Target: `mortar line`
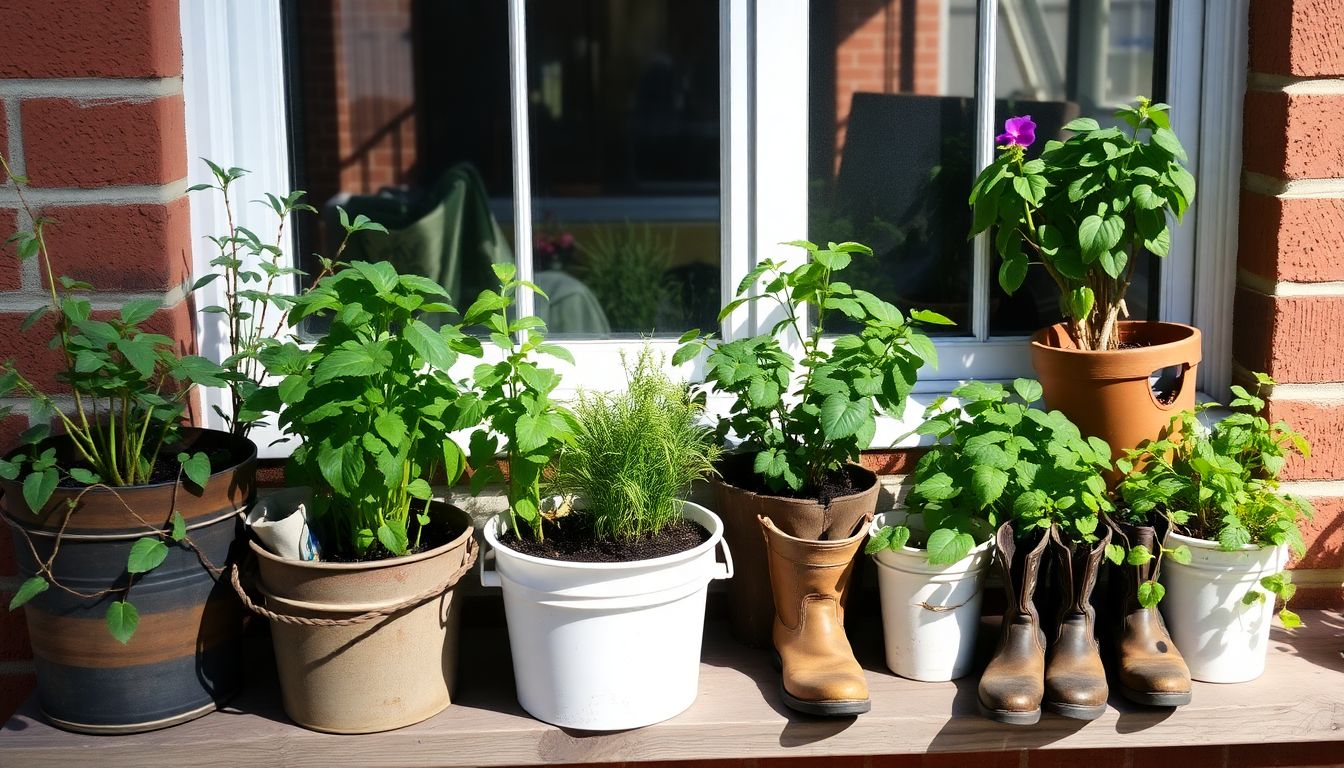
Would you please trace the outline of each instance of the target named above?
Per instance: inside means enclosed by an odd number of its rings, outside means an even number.
[[[1244,269],[1238,269],[1238,284],[1268,296],[1281,297],[1344,297],[1344,281],[1303,282],[1271,280]]]
[[[1248,74],[1247,83],[1247,91],[1280,92],[1292,95],[1325,95],[1344,94],[1344,78],[1328,77],[1303,77],[1253,72]]]
[[[1285,180],[1254,172],[1246,171],[1243,175],[1243,188],[1251,192],[1283,199],[1333,199],[1344,198],[1344,179],[1336,178],[1317,178]]]
[[[24,193],[34,207],[54,207],[99,204],[166,204],[174,201],[186,194],[187,181],[183,178],[163,184],[145,185],[117,185],[83,189],[71,188],[25,187]],[[13,185],[0,186],[0,207],[13,208],[21,207]]]
[[[66,98],[78,101],[143,101],[180,94],[183,89],[182,77],[178,76],[160,78],[79,78],[17,79],[0,81],[0,95],[27,98]]]

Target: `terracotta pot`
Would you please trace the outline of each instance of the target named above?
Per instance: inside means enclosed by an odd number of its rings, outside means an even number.
[[[1046,408],[1060,410],[1074,422],[1084,435],[1100,437],[1110,445],[1113,459],[1149,440],[1165,437],[1173,414],[1195,407],[1197,370],[1201,357],[1201,334],[1192,326],[1166,322],[1120,321],[1117,338],[1129,348],[1102,352],[1078,350],[1062,323],[1038,331],[1031,339],[1032,362],[1041,382]],[[1160,384],[1170,399],[1160,400],[1149,377],[1161,373]]]
[[[226,581],[208,571],[195,551],[174,543],[162,565],[136,579],[129,598],[139,613],[138,630],[124,646],[111,635],[104,620],[109,603],[122,598],[120,591],[94,598],[80,598],[53,585],[24,606],[36,669],[38,701],[43,713],[57,727],[88,733],[135,733],[174,725],[210,713],[237,691],[242,681],[241,645],[244,611]],[[167,525],[175,504],[185,520],[189,538],[213,566],[227,568],[240,525],[237,514],[255,499],[256,447],[249,441],[217,430],[185,429],[182,444],[164,448],[164,456],[180,451],[228,451],[232,465],[211,475],[201,495],[173,483],[90,490],[80,498],[62,537],[52,570],[58,584],[89,594],[125,586],[127,557],[133,543],[149,532],[127,509],[154,525]],[[34,516],[25,503],[18,482],[2,481],[7,522],[16,528],[13,536],[19,574],[25,578],[37,572],[33,549],[42,561],[50,556],[69,501],[77,497],[84,488],[57,488],[43,515]],[[48,441],[64,457],[72,450],[64,435]]]
[[[393,613],[342,626],[312,626],[271,619],[271,629],[284,710],[293,721],[306,728],[333,733],[367,733],[390,730],[423,721],[449,706],[456,676],[461,602],[452,586],[473,563],[476,554],[470,515],[454,506],[434,502],[430,513],[460,532],[451,542],[415,555],[358,563],[318,562],[282,559],[250,541],[250,546],[259,563],[258,587],[269,611],[288,617],[340,620],[395,606],[442,585],[456,573],[443,590]]]
[[[875,513],[879,488],[876,474],[854,463],[846,467],[854,487],[864,490],[833,499],[826,506],[814,500],[760,494],[735,486],[716,477],[711,480],[717,510],[724,520],[725,537],[734,559],[736,574],[727,584],[731,605],[733,634],[740,642],[757,647],[771,646],[774,610],[765,543],[757,516],[769,517],[780,530],[793,537],[816,540],[846,539],[869,522]],[[753,454],[734,454],[723,459],[720,468],[724,478],[740,477],[752,471]]]

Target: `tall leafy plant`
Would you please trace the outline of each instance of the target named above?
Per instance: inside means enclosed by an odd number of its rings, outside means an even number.
[[[280,426],[303,439],[289,460],[287,477],[314,486],[314,512],[323,549],[359,558],[402,555],[419,546],[430,520],[424,505],[431,497],[430,481],[441,467],[449,485],[459,479],[465,467],[465,454],[447,433],[477,425],[481,411],[478,400],[465,394],[447,373],[459,355],[480,356],[480,342],[449,321],[434,329],[424,319],[457,312],[440,284],[418,275],[399,275],[390,264],[357,261],[319,281],[311,290],[295,299],[287,317],[291,326],[319,313],[330,319],[329,331],[309,350],[292,340],[259,349],[259,359],[277,383],[258,390],[246,405],[257,412],[280,407]]]
[[[1029,264],[1041,264],[1059,287],[1061,313],[1067,318],[1069,333],[1081,350],[1118,349],[1117,320],[1126,313],[1125,296],[1144,251],[1166,257],[1172,244],[1167,214],[1180,220],[1195,196],[1195,179],[1183,165],[1188,156],[1171,128],[1168,105],[1140,98],[1134,106],[1120,109],[1114,114],[1129,128],[1102,127],[1092,118],[1077,118],[1064,127],[1074,134],[1065,141],[1049,140],[1039,158],[1026,160],[1026,150],[1035,140],[1035,125],[1028,116],[1009,119],[997,139],[1002,153],[976,179],[969,197],[974,210],[972,236],[995,227],[994,243],[1002,261],[998,277],[1001,287],[1010,295],[1023,284]]]
[[[664,274],[671,263],[675,240],[673,236],[659,237],[646,222],[641,231],[627,220],[623,229],[603,228],[577,244],[583,259],[577,266],[578,275],[593,292],[607,316],[614,331],[648,333],[656,328],[660,311],[668,302],[671,293]]]
[[[516,268],[511,264],[494,264],[494,270],[501,284],[499,291],[485,289],[465,312],[463,326],[482,329],[499,352],[499,362],[478,364],[474,372],[475,397],[488,428],[477,429],[471,436],[469,462],[474,471],[471,481],[472,493],[504,478],[496,462],[496,453],[502,449],[508,460],[507,484],[511,528],[519,537],[544,538],[540,497],[542,476],[564,446],[571,441],[575,425],[571,413],[550,396],[561,381],[559,374],[539,363],[539,355],[554,358],[573,364],[573,356],[563,347],[546,342],[544,322],[534,316],[509,319],[519,289],[526,288],[546,296],[535,284],[516,279]]]
[[[1179,533],[1217,542],[1220,549],[1231,551],[1247,546],[1287,546],[1299,556],[1305,550],[1299,522],[1312,517],[1312,507],[1306,499],[1281,491],[1278,478],[1290,454],[1310,455],[1310,445],[1284,421],[1269,422],[1262,391],[1275,383],[1268,375],[1256,373],[1256,393],[1233,385],[1232,413],[1206,429],[1199,423],[1200,414],[1219,405],[1209,402],[1173,416],[1169,436],[1128,452],[1116,465],[1127,474],[1117,489],[1125,504],[1119,514],[1123,521],[1146,526],[1161,517]],[[1163,557],[1187,564],[1192,556],[1185,545],[1169,548],[1163,542],[1156,553],[1138,545],[1126,554],[1129,562],[1137,566],[1156,558],[1152,580],[1139,596],[1146,605],[1156,605],[1164,595],[1162,585],[1155,580]],[[1287,571],[1262,578],[1261,587],[1287,602],[1296,590]],[[1291,629],[1302,622],[1285,605],[1280,618]],[[1246,601],[1265,599],[1265,593],[1251,589]]]
[[[724,343],[696,330],[684,334],[673,361],[680,364],[708,349],[706,383],[734,397],[730,415],[718,423],[718,438],[734,432],[754,457],[754,470],[772,492],[812,496],[872,442],[878,412],[900,415],[923,364],[936,365],[936,349],[918,327],[922,323],[949,325],[952,321],[934,312],[913,309],[908,316],[871,293],[834,278],[857,256],[872,256],[871,248],[858,243],[829,243],[825,248],[803,240],[788,244],[807,250],[809,261],[792,269],[774,260],[763,261],[739,283],[737,297],[720,312],[720,321],[741,305],[763,300],[780,308],[784,316],[768,333]],[[825,317],[835,311],[862,325],[860,332],[823,340]],[[802,345],[802,358],[796,361],[780,341],[789,334]]]

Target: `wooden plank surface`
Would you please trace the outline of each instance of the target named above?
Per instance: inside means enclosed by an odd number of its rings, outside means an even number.
[[[499,622],[472,623],[465,629],[462,678],[457,703],[430,721],[389,733],[360,736],[334,736],[307,731],[288,723],[280,708],[271,670],[258,663],[253,684],[225,710],[180,726],[153,733],[113,737],[72,735],[43,724],[31,699],[0,731],[0,766],[54,767],[237,766],[485,766],[620,761],[988,751],[1028,748],[1115,748],[1282,742],[1337,741],[1344,756],[1344,619],[1335,612],[1303,611],[1308,627],[1292,635],[1275,629],[1266,674],[1257,681],[1238,685],[1195,684],[1193,703],[1177,710],[1143,709],[1114,696],[1104,717],[1088,724],[1047,714],[1037,726],[1019,727],[991,723],[976,714],[976,675],[949,684],[911,682],[888,673],[882,661],[879,626],[871,622],[850,629],[868,674],[873,704],[871,713],[849,719],[814,719],[793,714],[778,701],[778,675],[766,654],[736,645],[717,620],[707,627],[698,702],[670,722],[614,734],[570,732],[531,720],[516,704],[504,628]]]

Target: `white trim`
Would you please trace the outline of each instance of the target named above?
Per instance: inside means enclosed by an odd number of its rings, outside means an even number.
[[[1200,101],[1196,173],[1199,205],[1192,227],[1196,246],[1193,262],[1194,285],[1184,289],[1193,302],[1192,322],[1202,330],[1202,361],[1199,369],[1201,389],[1220,398],[1232,381],[1232,359],[1231,346],[1233,303],[1236,282],[1240,180],[1237,170],[1241,167],[1243,110],[1246,83],[1249,0],[1227,0],[1207,3],[1203,20],[1203,54],[1202,93]]]
[[[510,84],[510,115],[512,128],[514,232],[516,276],[519,280],[532,282],[534,271],[531,255],[532,233],[532,213],[529,115],[526,45],[526,0],[508,0]],[[520,317],[534,314],[535,297],[531,290],[524,289],[517,292],[515,309]]]
[[[720,0],[720,156],[721,160],[720,239],[721,305],[734,295],[738,285],[751,268],[753,245],[751,191],[753,187],[752,150],[751,36],[753,3],[748,0]],[[724,319],[719,330],[726,341],[750,335],[751,309],[741,306]]]
[[[1308,178],[1304,179],[1282,180],[1262,174],[1247,171],[1243,173],[1243,181],[1245,189],[1259,194],[1287,199],[1335,199],[1344,198],[1344,179],[1333,178],[1323,179]]]
[[[994,124],[996,101],[998,0],[979,0],[977,15],[977,34],[975,92],[974,174],[978,176],[981,171],[993,162],[995,149],[993,138],[996,134]],[[990,320],[989,309],[991,286],[990,272],[992,260],[990,234],[986,230],[975,237],[973,244],[971,334],[976,341],[984,342],[990,338]]]
[[[1177,134],[1186,150],[1193,173],[1199,174],[1202,140],[1200,129],[1201,85],[1204,72],[1203,42],[1204,2],[1173,2],[1170,9],[1168,50],[1167,101],[1171,106],[1172,128]],[[1195,281],[1196,228],[1199,214],[1203,209],[1203,191],[1200,187],[1196,199],[1187,211],[1185,222],[1171,226],[1171,248],[1167,257],[1159,259],[1159,318],[1164,321],[1188,323],[1192,318],[1191,308]],[[1205,369],[1201,364],[1200,372],[1204,375]]]

